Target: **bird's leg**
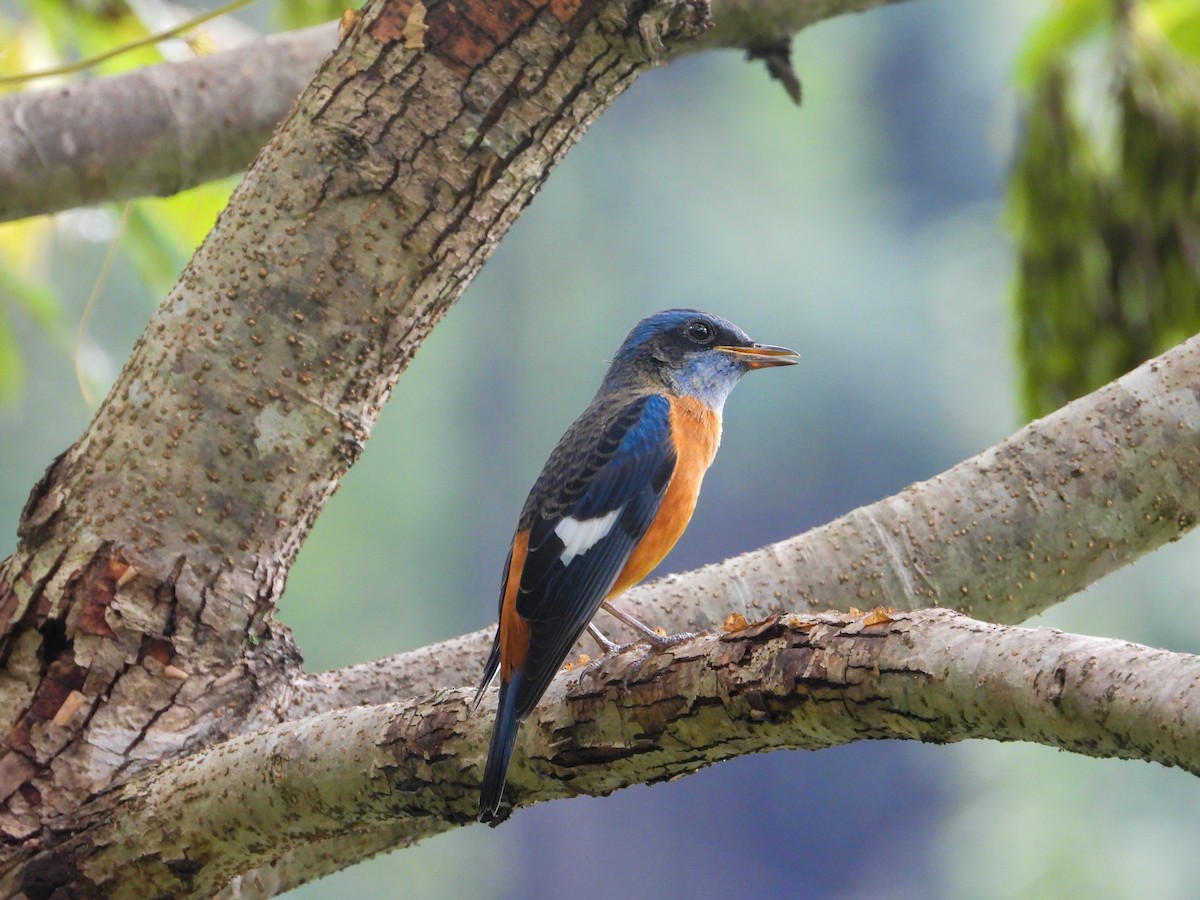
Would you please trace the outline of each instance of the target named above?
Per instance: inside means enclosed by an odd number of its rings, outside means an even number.
[[[611,641],[593,624],[589,623],[587,626],[587,631],[600,647],[602,656],[616,652],[620,650],[620,646]]]
[[[669,636],[661,635],[635,617],[611,604],[608,600],[604,600],[601,605],[607,612],[623,623],[635,630],[657,650],[662,650],[675,645],[695,636],[695,633],[687,632]]]

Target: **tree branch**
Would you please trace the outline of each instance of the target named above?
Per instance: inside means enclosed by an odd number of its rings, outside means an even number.
[[[168,195],[243,169],[259,151],[335,43],[337,24],[331,23],[259,41],[205,57],[148,67],[119,75],[0,96],[0,221],[56,212],[77,206],[149,195]]]
[[[167,195],[242,170],[268,139],[336,41],[336,22],[273,36],[201,59],[157,65],[125,74],[75,83],[69,86],[0,96],[0,221],[56,212],[76,206],[148,195]],[[713,25],[699,42],[668,42],[663,53],[673,55],[719,48],[758,49],[788,42],[800,29],[826,18],[901,0],[720,0],[712,5]],[[136,141],[138,153],[131,157],[130,146]]]
[[[1043,611],[1109,573],[1187,533],[1200,517],[1200,342],[1198,335],[1097,391],[1025,427],[1001,443],[931,479],[791,539],[686,574],[672,576],[629,591],[617,602],[670,633],[716,628],[731,612],[753,619],[787,610],[846,610],[883,604],[900,609],[947,606],[992,622],[1018,622]],[[374,703],[475,683],[492,634],[491,628],[379,661],[300,678],[288,715],[293,718],[353,704]]]
[[[524,761],[510,775],[510,791],[518,806],[577,794],[606,794],[624,786],[668,780],[735,756],[777,749],[819,749],[870,738],[949,742],[978,737],[1028,741],[1098,757],[1147,759],[1200,774],[1200,658],[1113,640],[987,624],[942,609],[888,615],[879,610],[863,615],[778,616],[728,634],[704,634],[659,654],[636,645],[558,681],[523,732]],[[54,828],[64,839],[11,882],[34,898],[62,889],[100,896],[131,875],[156,894],[207,896],[247,869],[270,862],[298,844],[388,824],[396,840],[411,841],[472,821],[491,717],[468,713],[470,692],[450,691],[425,699],[328,713],[229,741],[119,787]]]

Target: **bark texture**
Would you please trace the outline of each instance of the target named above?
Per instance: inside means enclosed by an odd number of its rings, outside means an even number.
[[[0,222],[54,212],[84,205],[150,195],[168,195],[243,169],[259,151],[336,42],[336,26],[331,23],[185,62],[166,63],[115,76],[0,96]]]
[[[329,24],[274,36],[198,60],[155,66],[125,75],[81,82],[65,87],[0,96],[0,222],[94,203],[173,193],[241,170],[253,159],[337,41],[337,24]],[[738,48],[754,51],[786,48],[797,31],[827,17],[868,9],[898,0],[719,0],[712,4],[712,26],[696,41],[661,40],[663,53],[674,56],[705,49]],[[136,141],[138,153],[132,158],[128,149]]]
[[[704,634],[659,654],[637,645],[559,680],[521,734],[524,756],[510,774],[510,790],[518,805],[670,779],[745,753],[784,749],[819,749],[868,738],[948,742],[977,737],[1030,741],[1098,757],[1141,758],[1200,772],[1200,659],[1118,641],[981,623],[944,610],[889,614],[880,609],[864,615],[777,616],[721,634]],[[55,827],[64,839],[22,872],[20,887],[32,897],[67,888],[84,897],[208,896],[246,868],[270,862],[300,842],[335,840],[349,831],[385,827],[390,841],[407,842],[474,821],[478,782],[490,731],[490,716],[469,714],[470,691],[449,691],[424,699],[337,711],[232,740],[106,793],[79,817],[68,817]]]

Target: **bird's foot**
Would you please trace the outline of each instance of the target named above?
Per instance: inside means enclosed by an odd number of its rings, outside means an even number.
[[[630,614],[612,605],[607,600],[602,603],[603,608],[616,618],[634,630],[657,651],[661,651],[695,637],[697,633],[687,632],[671,635],[661,634]]]
[[[677,645],[698,636],[700,632],[683,632],[672,635],[662,635],[655,632],[648,633],[643,633],[643,638],[657,651],[661,651]]]
[[[587,627],[588,634],[596,641],[601,651],[601,656],[605,656],[620,651],[621,646],[608,639],[594,624],[589,623]]]

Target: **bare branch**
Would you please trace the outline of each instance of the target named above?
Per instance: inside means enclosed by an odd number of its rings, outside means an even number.
[[[337,25],[330,23],[183,62],[165,63],[119,75],[50,88],[0,96],[0,222],[94,203],[150,195],[168,195],[241,170],[252,160],[335,43]]]
[[[88,204],[148,195],[168,195],[244,169],[267,140],[336,41],[337,25],[331,23],[280,35],[197,60],[162,64],[122,75],[81,82],[66,87],[0,96],[0,222]],[[718,48],[760,49],[788,43],[799,30],[823,19],[900,0],[720,0],[713,4],[713,24],[700,43],[669,42],[662,52],[672,55]]]
[[[670,632],[711,629],[733,612],[752,619],[790,609],[843,610],[880,605],[909,610],[932,606],[950,607],[992,622],[1019,622],[1074,594],[1092,582],[1191,530],[1200,515],[1200,342],[1198,335],[1088,396],[1025,427],[1005,441],[935,477],[797,537],[682,575],[669,577],[625,593],[619,603]],[[384,660],[302,678],[290,715],[301,716],[354,703],[374,703],[474,683],[491,637],[489,629]]]
[[[517,805],[671,779],[721,760],[774,749],[818,749],[870,738],[948,742],[977,737],[1029,741],[1097,757],[1140,758],[1200,773],[1200,659],[1114,640],[986,624],[941,609],[913,613],[776,617],[729,634],[705,634],[657,655],[637,645],[559,680],[524,731],[524,762],[514,767],[509,786]],[[104,892],[131,872],[155,894],[208,896],[239,873],[273,860],[297,844],[391,824],[390,838],[409,842],[471,821],[491,718],[468,713],[469,692],[451,691],[426,699],[329,713],[230,741],[133,781],[55,827],[64,837],[7,887]]]

